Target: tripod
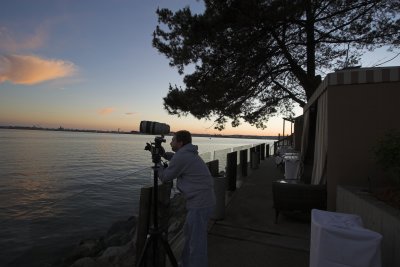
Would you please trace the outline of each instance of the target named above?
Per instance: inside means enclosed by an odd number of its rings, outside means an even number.
[[[147,235],[143,250],[142,250],[137,266],[144,266],[144,257],[152,244],[153,252],[153,259],[154,267],[158,267],[159,265],[158,250],[160,241],[164,248],[173,267],[179,267],[176,260],[165,236],[163,232],[159,227],[158,220],[158,171],[157,167],[158,167],[161,161],[160,151],[164,148],[161,147],[161,142],[164,141],[163,137],[155,137],[155,145],[147,143],[145,150],[149,150],[152,154],[152,158],[154,163],[153,172],[153,201],[154,205],[153,214],[153,227],[150,227]]]

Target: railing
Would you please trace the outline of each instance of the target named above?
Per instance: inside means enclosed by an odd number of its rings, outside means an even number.
[[[282,147],[292,147],[293,145],[293,135],[291,135],[289,136],[283,137],[283,138],[279,140],[274,142],[274,153],[272,154],[276,155],[279,148]]]
[[[206,162],[213,176],[221,175],[226,176],[227,182],[227,191],[233,191],[242,183],[241,178],[247,176],[249,171],[258,168],[260,161],[271,155],[272,142],[269,143],[263,143],[243,146],[227,149],[215,151],[214,153],[210,153],[202,154],[201,156]]]
[[[237,159],[238,165],[241,161],[240,160],[240,151],[246,150],[247,152],[247,162],[251,162],[251,149],[253,148],[260,147],[260,150],[258,152],[260,155],[260,159],[262,159],[267,156],[271,155],[271,148],[272,142],[268,143],[263,143],[248,145],[241,146],[219,150],[211,152],[208,152],[200,154],[200,156],[205,162],[209,162],[214,160],[218,160],[219,171],[223,171],[226,172],[227,158],[228,153],[237,152]]]

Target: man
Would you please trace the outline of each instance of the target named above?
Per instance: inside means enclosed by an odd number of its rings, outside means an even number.
[[[172,149],[175,153],[165,153],[164,158],[170,159],[168,167],[159,169],[159,177],[161,181],[166,182],[171,180],[177,177],[177,189],[182,192],[186,200],[187,215],[184,227],[185,245],[182,253],[180,266],[185,267],[208,267],[207,242],[207,231],[208,221],[215,206],[215,198],[213,186],[213,179],[208,168],[204,162],[199,156],[197,146],[193,145],[190,131],[182,130],[175,133],[170,144]]]

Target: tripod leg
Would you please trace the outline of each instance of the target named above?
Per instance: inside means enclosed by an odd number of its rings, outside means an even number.
[[[143,249],[140,256],[137,266],[142,266],[144,258],[145,255],[149,245],[150,245],[153,240],[153,235],[148,234],[147,238],[143,247]]]
[[[142,267],[148,263],[155,267],[158,267],[160,264],[163,265],[165,261],[165,256],[164,251],[158,250],[163,246],[170,259],[171,264],[175,267],[179,267],[175,258],[172,251],[159,228],[158,217],[159,217],[158,210],[158,178],[157,165],[155,161],[152,162],[155,162],[154,171],[154,185],[152,194],[153,196],[152,207],[153,205],[153,227],[148,228],[148,233],[143,249],[140,253],[140,257],[137,262],[137,266]],[[148,251],[151,247],[153,251]],[[161,240],[162,244],[157,241]],[[151,254],[146,252],[152,252],[152,256]]]
[[[162,243],[171,263],[173,267],[178,267],[178,265],[176,259],[170,246],[168,243],[168,242],[164,236],[161,236]]]
[[[156,233],[155,238],[153,241],[153,261],[154,267],[158,267],[159,265],[160,258],[159,257],[160,254],[158,253],[159,251],[159,246],[158,248],[159,244],[158,239],[159,234],[157,234]]]

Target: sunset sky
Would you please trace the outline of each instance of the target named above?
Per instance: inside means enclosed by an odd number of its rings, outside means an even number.
[[[238,129],[229,127],[221,133],[213,129],[212,121],[198,120],[191,117],[182,117],[170,116],[163,108],[162,99],[167,93],[169,84],[182,85],[182,78],[175,69],[169,67],[167,59],[151,46],[152,34],[157,24],[156,8],[166,7],[175,10],[189,5],[194,11],[202,12],[204,3],[193,0],[23,0],[2,0],[0,11],[0,125],[5,126],[11,125],[92,129],[132,131],[138,129],[141,120],[159,121],[169,124],[172,130],[186,129],[198,133],[246,134],[257,135],[276,135],[282,132],[282,118],[273,118],[268,124],[268,129],[261,130],[243,123]],[[363,67],[368,67],[391,58],[395,55],[382,49],[379,52],[365,56],[362,63]],[[400,57],[383,66],[400,65]],[[301,115],[301,109],[296,109],[296,115]]]

